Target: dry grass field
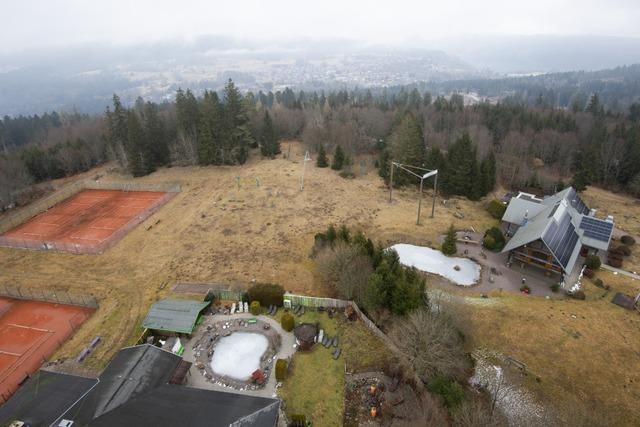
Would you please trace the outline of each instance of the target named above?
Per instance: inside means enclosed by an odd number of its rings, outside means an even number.
[[[104,338],[88,361],[98,367],[106,364],[119,348],[135,341],[140,332],[139,325],[149,306],[158,298],[166,296],[176,281],[212,282],[235,287],[247,287],[252,280],[278,282],[290,291],[314,295],[326,295],[331,292],[314,281],[313,263],[309,258],[314,233],[325,229],[331,223],[358,226],[374,238],[384,240],[410,240],[416,243],[429,244],[451,223],[481,228],[490,222],[489,216],[478,212],[476,204],[463,200],[454,200],[445,207],[438,203],[435,219],[429,219],[429,209],[423,209],[423,226],[415,226],[417,204],[415,191],[394,191],[394,202],[389,205],[387,192],[371,165],[367,174],[352,180],[342,179],[334,170],[317,168],[311,162],[307,166],[304,192],[300,190],[303,148],[293,142],[290,159],[261,160],[256,156],[243,166],[166,168],[135,181],[144,182],[180,182],[183,191],[159,211],[122,239],[119,243],[102,255],[79,255],[0,248],[0,284],[51,288],[93,294],[100,300],[100,308],[72,340],[63,345],[58,357],[73,357],[97,334]],[[132,179],[101,168],[102,180],[124,181]],[[453,216],[454,211],[460,211],[467,219],[459,220]]]
[[[357,179],[344,179],[331,169],[318,169],[312,162],[307,165],[304,192],[299,189],[303,148],[294,142],[290,159],[261,160],[255,155],[244,166],[167,168],[135,181],[144,182],[180,182],[183,190],[179,195],[103,255],[76,255],[0,248],[0,284],[53,288],[92,294],[99,299],[100,307],[72,339],[61,348],[56,357],[74,357],[97,334],[104,338],[87,362],[97,368],[105,365],[118,349],[137,340],[142,318],[153,301],[167,295],[175,282],[213,282],[235,287],[247,287],[252,280],[280,283],[289,291],[314,295],[331,295],[331,291],[315,280],[314,266],[309,257],[314,234],[330,225],[346,223],[363,231],[375,240],[434,245],[438,236],[452,223],[457,227],[483,230],[494,222],[484,210],[484,204],[458,199],[450,200],[445,206],[438,200],[435,219],[430,219],[430,193],[425,194],[422,226],[415,225],[417,204],[415,190],[394,191],[394,202],[389,204],[387,191],[371,165],[364,176],[356,166]],[[609,300],[590,293],[587,301],[555,300],[506,294],[489,300],[491,304],[467,304],[465,309],[471,347],[488,347],[523,361],[541,380],[531,385],[542,399],[551,402],[584,400],[603,410],[614,407],[621,425],[634,423],[640,391],[640,316],[612,305]],[[640,230],[640,208],[636,205],[622,205],[627,212],[624,225],[631,233]],[[126,180],[131,179],[113,172],[105,172],[104,180]],[[621,287],[635,286],[622,277],[615,277]],[[593,202],[588,191],[587,203]],[[466,294],[477,296],[473,289]]]

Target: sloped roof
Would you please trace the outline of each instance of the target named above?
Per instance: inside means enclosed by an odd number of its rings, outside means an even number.
[[[590,211],[573,188],[570,187],[562,191],[544,198],[540,204],[540,208],[536,214],[523,219],[520,226],[501,252],[506,252],[541,239],[566,272],[572,271],[579,254],[581,246],[584,245],[598,249],[607,250],[610,242],[612,232],[604,240],[598,240],[585,235],[585,230],[580,226],[584,217],[590,217]],[[522,209],[530,209],[534,203],[514,198],[510,203],[503,217],[505,221],[517,223],[518,215],[523,215]],[[515,203],[511,213],[507,215],[512,203]],[[593,218],[596,221],[604,221]]]
[[[97,379],[39,370],[30,377],[7,402],[0,407],[0,425],[4,426],[15,420],[20,420],[33,427],[51,425],[71,406],[84,394],[98,383]]]
[[[238,426],[274,427],[278,418],[279,401],[274,399],[250,396],[233,393],[199,389],[189,387],[167,384],[156,388],[149,392],[132,399],[126,403],[94,420],[90,426],[151,426],[155,427],[192,426],[223,427]]]
[[[98,385],[64,414],[62,418],[72,420],[77,424],[86,425],[93,419],[122,405],[131,399],[168,382],[182,358],[169,352],[148,344],[145,344],[122,349],[115,357],[100,376]]]
[[[195,326],[200,312],[208,306],[211,302],[206,302],[191,300],[169,299],[163,299],[153,304],[143,322],[143,327],[149,329],[181,333],[191,333]]]
[[[532,218],[542,211],[546,206],[540,203],[531,201],[520,197],[514,197],[510,201],[504,214],[502,220],[513,224],[522,225],[525,219]]]
[[[17,419],[28,422],[29,427],[58,425],[61,420],[73,421],[73,427],[98,426],[134,426],[165,427],[173,426],[214,427],[275,427],[278,417],[280,400],[167,384],[182,359],[178,356],[147,344],[122,349],[97,380],[68,375],[40,371],[25,384],[0,410],[0,425]]]

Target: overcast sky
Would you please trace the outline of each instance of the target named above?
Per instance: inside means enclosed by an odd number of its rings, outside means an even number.
[[[2,0],[3,19],[0,28],[0,50],[7,52],[35,47],[61,46],[91,42],[110,42],[124,44],[181,38],[187,40],[204,34],[221,34],[240,38],[261,39],[281,39],[342,37],[370,43],[394,43],[483,34],[552,34],[557,35],[580,34],[640,37],[640,0],[440,0],[436,1],[376,0],[272,0],[268,1],[248,0],[223,1],[219,0]]]

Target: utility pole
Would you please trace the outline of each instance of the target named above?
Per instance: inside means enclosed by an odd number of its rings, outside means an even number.
[[[434,177],[434,183],[433,196],[432,209],[431,218],[434,218],[435,208],[436,199],[437,191],[437,182],[438,174],[436,173]]]
[[[304,188],[304,178],[306,167],[307,162],[311,160],[310,156],[308,151],[306,151],[305,156],[303,160],[303,168],[301,177],[300,190],[302,191]]]
[[[389,199],[389,203],[393,202],[392,201],[393,179],[393,175],[394,171],[393,165],[394,167],[394,163],[392,160],[390,163],[390,186]]]
[[[417,220],[416,225],[420,225],[420,219],[421,205],[423,193],[423,186],[424,178],[425,177],[421,178],[420,183],[419,198],[418,209]]]

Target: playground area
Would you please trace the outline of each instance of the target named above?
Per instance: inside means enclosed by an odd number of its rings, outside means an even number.
[[[0,236],[0,246],[45,250],[53,250],[77,253],[99,253],[107,249],[132,229],[152,214],[170,198],[171,193],[155,191],[126,191],[102,189],[84,189],[5,233]]]
[[[4,403],[26,378],[34,372],[87,320],[94,310],[90,308],[27,300],[22,300],[0,297],[0,403]]]

